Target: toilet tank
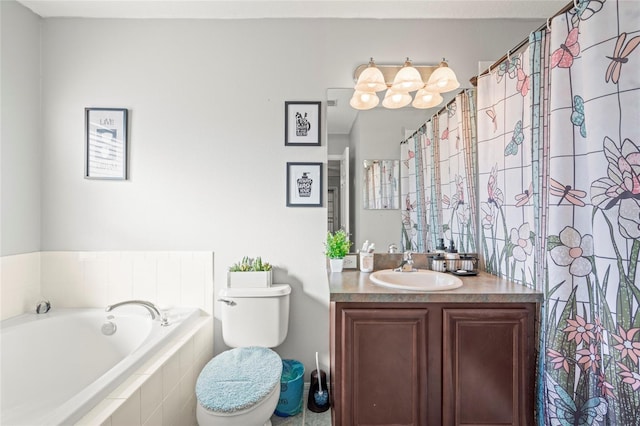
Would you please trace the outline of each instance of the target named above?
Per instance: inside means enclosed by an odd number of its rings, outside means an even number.
[[[252,346],[275,347],[281,344],[285,339],[288,331],[289,305],[291,287],[286,284],[275,284],[270,287],[262,288],[225,288],[220,291],[218,300],[221,308],[222,333],[225,344],[231,347],[243,347]]]

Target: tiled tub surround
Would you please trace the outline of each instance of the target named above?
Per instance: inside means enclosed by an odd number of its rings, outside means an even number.
[[[132,425],[195,425],[195,380],[201,369],[213,355],[213,253],[200,251],[161,252],[123,251],[95,252],[39,252],[2,257],[1,308],[0,317],[4,319],[34,310],[38,300],[45,298],[51,302],[53,310],[59,307],[104,307],[109,304],[128,299],[143,299],[153,301],[161,307],[182,306],[197,307],[206,313],[199,327],[170,343],[81,420],[79,424]]]
[[[196,426],[196,400],[194,390],[197,377],[204,366],[213,356],[213,328],[212,317],[206,316],[188,333],[174,339],[170,342],[107,397],[80,420],[76,425],[91,426],[99,425],[108,426]]]
[[[40,252],[28,253],[1,257],[0,266],[0,321],[26,312],[35,310],[35,306],[41,298],[41,290],[40,286],[41,274],[41,256]]]
[[[179,306],[197,307],[212,315],[213,310],[213,253],[201,251],[161,252],[131,251],[85,252],[66,251],[39,252],[2,257],[1,303],[0,320],[34,310],[38,299],[47,298],[54,307],[104,307],[109,304],[129,299],[150,300],[162,307]]]

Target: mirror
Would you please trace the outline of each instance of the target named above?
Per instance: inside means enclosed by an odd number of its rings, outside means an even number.
[[[355,110],[348,104],[354,89],[346,88],[332,88],[327,90],[327,140],[329,167],[328,171],[329,187],[333,181],[336,189],[339,185],[341,169],[338,164],[348,147],[348,163],[351,173],[344,178],[346,186],[349,190],[348,207],[348,215],[339,220],[335,216],[335,205],[328,217],[328,229],[334,229],[337,222],[342,222],[342,228],[347,229],[353,244],[353,251],[366,240],[376,243],[377,251],[386,251],[390,243],[402,248],[402,209],[399,198],[400,184],[397,190],[397,206],[393,208],[373,209],[365,208],[364,193],[363,165],[365,160],[380,159],[398,162],[398,171],[402,164],[400,160],[400,143],[404,140],[429,119],[439,108],[423,110],[412,108],[404,108],[393,110],[380,107],[365,111]]]
[[[400,177],[399,160],[364,160],[363,164],[362,175],[363,182],[362,189],[363,209],[375,209],[388,210],[399,209],[399,198],[400,194],[399,181]]]

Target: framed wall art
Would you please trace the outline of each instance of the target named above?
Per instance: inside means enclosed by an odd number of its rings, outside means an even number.
[[[307,163],[287,162],[287,169],[286,202],[287,207],[322,207],[322,175],[323,163]]]
[[[285,145],[290,146],[321,146],[320,132],[321,112],[321,102],[317,101],[285,101]]]
[[[90,179],[127,180],[127,155],[128,145],[127,124],[128,110],[120,108],[85,108],[85,135],[86,139],[85,152],[85,178]]]

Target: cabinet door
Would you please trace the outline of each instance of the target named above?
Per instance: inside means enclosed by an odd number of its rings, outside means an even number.
[[[535,362],[534,310],[529,305],[517,308],[443,309],[443,392],[442,396],[443,412],[443,425],[476,425],[480,424],[503,425],[533,425],[534,372]]]
[[[341,309],[342,358],[337,379],[341,392],[336,401],[337,425],[426,425],[427,389],[427,353],[428,309]]]

